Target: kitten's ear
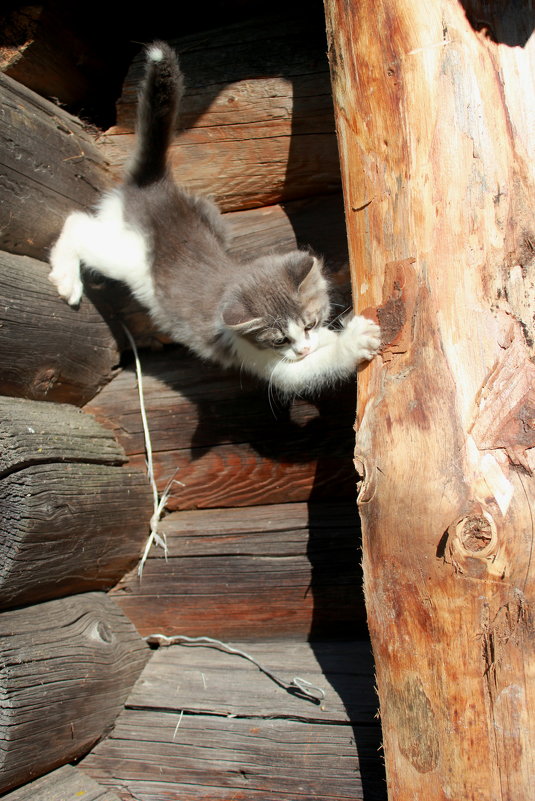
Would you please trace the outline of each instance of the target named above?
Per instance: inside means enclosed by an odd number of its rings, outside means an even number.
[[[311,254],[305,251],[293,251],[286,258],[286,268],[294,280],[298,288],[314,267],[315,259]]]
[[[224,307],[222,313],[223,321],[226,327],[241,333],[247,333],[259,328],[262,322],[262,318],[253,318],[247,310],[240,300],[233,300]]]
[[[323,275],[323,262],[319,259],[310,255],[310,263],[308,271],[306,272],[298,286],[298,293],[303,299],[310,298],[318,293],[326,291],[327,287],[327,282]]]

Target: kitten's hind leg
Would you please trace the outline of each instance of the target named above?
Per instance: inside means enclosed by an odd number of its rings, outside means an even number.
[[[55,285],[60,296],[66,300],[70,305],[77,305],[81,300],[83,289],[80,270],[80,263],[81,259],[80,248],[83,242],[83,238],[91,221],[90,216],[82,212],[72,212],[66,220],[60,236],[52,248],[50,256],[50,262],[52,269],[48,276],[50,281]]]

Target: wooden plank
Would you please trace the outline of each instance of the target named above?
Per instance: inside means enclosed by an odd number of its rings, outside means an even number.
[[[353,448],[354,386],[347,385],[313,403],[298,399],[286,407],[269,397],[266,387],[257,387],[233,372],[202,364],[183,349],[177,348],[159,354],[146,353],[142,357],[146,408],[151,432],[157,482],[162,490],[173,477],[182,483],[172,485],[168,509],[214,508],[307,500],[311,498],[353,498],[355,482],[351,457]],[[141,465],[145,460],[140,414],[133,370],[127,368],[84,409],[111,428],[134,465]]]
[[[373,686],[373,662],[369,643],[365,641],[337,642],[296,642],[280,641],[239,643],[233,641],[228,645],[251,655],[255,660],[289,685],[295,676],[324,691],[325,697],[317,704],[285,690],[245,658],[201,645],[174,645],[158,649],[136,683],[128,698],[127,707],[137,709],[160,709],[168,711],[267,718],[289,718],[317,722],[373,724],[377,708],[377,699]]]
[[[159,649],[145,668],[111,734],[82,761],[80,768],[110,787],[130,794],[139,801],[183,801],[244,798],[265,801],[280,799],[360,799],[384,801],[386,793],[378,751],[380,732],[375,716],[376,700],[369,642],[302,643],[276,641],[268,643],[234,643],[287,682],[297,675],[325,689],[325,699],[318,704],[291,695],[248,661],[211,648],[173,646]]]
[[[125,789],[140,801],[181,801],[217,799],[223,801],[240,798],[262,801],[297,799],[304,801],[311,799],[384,801],[385,797],[378,764],[376,732],[369,728],[335,724],[312,724],[293,720],[236,718],[149,711],[127,710],[120,718],[110,738],[100,744],[81,764],[81,768],[104,784]],[[360,771],[365,771],[367,792],[364,797]],[[358,738],[358,755],[354,739]]]
[[[127,460],[121,448],[104,428],[97,423],[91,416],[68,404],[43,403],[25,399],[0,397],[0,477],[28,466],[45,462],[75,462],[120,464]]]
[[[159,632],[231,639],[257,640],[290,637],[303,640],[312,637],[349,637],[365,629],[365,618],[360,588],[361,583],[358,547],[358,523],[352,501],[344,506],[331,504],[324,508],[319,504],[287,504],[257,508],[205,510],[171,514],[163,521],[162,530],[166,535],[169,549],[167,562],[159,549],[154,549],[145,565],[142,580],[134,573],[126,575],[111,593],[121,608],[143,635]]]
[[[69,765],[65,765],[55,771],[3,796],[6,801],[79,801],[119,801],[119,795],[99,784],[93,779],[79,769]]]
[[[88,593],[0,614],[0,648],[2,667],[0,674],[2,743],[0,751],[0,791],[9,790],[83,754],[110,729],[130,690],[148,658],[149,650],[136,634],[133,628],[110,599],[99,593]]]
[[[172,147],[171,156],[177,179],[191,190],[210,194],[224,210],[270,205],[281,201],[340,190],[340,179],[323,26],[319,26],[314,14],[287,15],[245,22],[184,37],[173,42],[179,51],[187,88],[179,121],[180,133]],[[101,141],[104,154],[118,173],[131,153],[137,91],[144,60],[140,57],[132,64],[117,111],[117,123]]]
[[[105,161],[78,120],[15,81],[0,73],[0,248],[6,251],[46,259],[51,245],[59,233],[66,215],[74,208],[86,208],[97,201],[100,190],[109,183]]]
[[[79,308],[73,309],[61,300],[47,278],[49,266],[37,260],[0,251],[0,392],[5,395],[12,395],[39,400],[50,400],[81,405],[91,399],[99,389],[114,377],[119,359],[118,347],[114,336],[108,325],[90,301],[85,296]]]
[[[0,608],[96,589],[109,589],[136,563],[149,532],[149,522],[152,511],[152,495],[144,472],[102,465],[53,463],[36,465],[8,475],[0,483]]]

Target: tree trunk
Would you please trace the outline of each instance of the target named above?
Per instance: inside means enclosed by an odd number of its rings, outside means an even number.
[[[457,0],[378,0],[325,0],[355,297],[360,310],[375,308],[384,332],[384,352],[360,376],[356,464],[363,477],[359,499],[363,528],[365,592],[377,672],[390,800],[529,801],[535,778],[535,698],[533,512],[535,497],[535,404],[533,350],[535,279],[533,223],[535,126],[533,13],[516,3],[514,12],[499,12],[495,1],[464,10]]]

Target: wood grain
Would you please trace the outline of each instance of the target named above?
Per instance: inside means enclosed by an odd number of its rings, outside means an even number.
[[[285,675],[308,677],[326,690],[325,709],[303,699],[292,698],[254,666],[235,656],[225,655],[211,649],[174,647],[158,652],[146,668],[111,736],[82,761],[80,768],[117,791],[125,790],[140,801],[251,798],[266,801],[276,799],[385,799],[377,752],[377,725],[373,718],[374,697],[367,646],[361,643],[300,645],[274,642],[268,645],[246,644],[246,649],[268,667]],[[352,684],[354,704],[344,693]],[[362,685],[357,677],[362,669]]]
[[[353,445],[354,387],[348,385],[321,397],[314,403],[298,400],[286,406],[268,396],[266,388],[256,386],[233,372],[202,364],[183,349],[176,348],[159,353],[142,355],[145,401],[152,441],[156,477],[161,491],[172,478],[182,483],[172,484],[168,509],[243,506],[306,500],[311,497],[348,499],[353,496],[355,481],[351,456]],[[134,465],[141,465],[145,459],[135,375],[131,369],[126,369],[84,409],[111,428]]]
[[[119,359],[118,347],[114,336],[108,325],[88,299],[84,298],[79,308],[71,308],[59,298],[55,289],[47,279],[50,267],[36,259],[0,252],[0,392],[5,395],[11,395],[38,400],[49,400],[82,405],[93,397],[97,391],[114,377]]]
[[[302,721],[373,724],[377,706],[377,699],[371,685],[373,665],[369,643],[365,641],[341,642],[305,642],[271,641],[238,642],[231,640],[231,647],[249,654],[259,663],[288,685],[297,676],[325,693],[325,697],[318,704],[285,690],[245,658],[210,647],[184,644],[158,648],[128,697],[127,707],[137,709],[160,709],[180,713],[246,716],[260,718],[291,718]]]
[[[45,403],[25,399],[0,397],[0,477],[28,466],[48,462],[77,462],[111,464],[122,464],[127,460],[123,451],[107,430],[98,424],[91,416],[68,404]]]
[[[5,801],[60,801],[73,801],[80,798],[84,801],[119,801],[119,796],[112,791],[100,785],[79,769],[69,765],[64,766],[18,789],[4,795]]]
[[[110,729],[150,652],[112,601],[103,594],[88,593],[2,613],[0,619],[2,669],[0,675],[0,686],[3,702],[1,717],[3,744],[0,754],[0,789],[5,791],[30,780],[82,755]]]
[[[168,559],[164,559],[162,549],[153,549],[145,566],[141,580],[134,571],[125,576],[112,591],[112,596],[143,636],[159,631],[169,635],[180,634],[256,640],[290,637],[296,639],[349,637],[365,630],[358,548],[358,523],[353,502],[344,504],[286,504],[238,509],[221,509],[173,513],[163,520],[161,530],[168,540]]]
[[[170,152],[176,179],[191,190],[210,194],[225,211],[269,205],[285,200],[338,191],[340,183],[330,86],[323,33],[309,14],[248,21],[212,31],[206,31],[173,41],[179,51],[187,87],[179,122],[180,132]],[[109,130],[99,143],[105,156],[119,175],[132,149],[137,89],[143,70],[141,56],[134,63],[127,77],[117,111],[117,124]]]
[[[363,536],[365,589],[381,707],[389,797],[396,801],[450,798],[483,801],[527,801],[533,797],[535,724],[533,608],[535,603],[533,436],[532,426],[533,392],[528,377],[532,372],[535,290],[532,212],[535,199],[534,13],[527,2],[508,15],[499,3],[468,4],[444,0],[426,4],[327,0],[326,6],[355,295],[362,309],[375,309],[387,331],[383,356],[360,374],[357,461],[363,480],[360,496]]]
[[[127,468],[86,464],[46,463],[20,470],[5,477],[0,484],[0,609],[95,589],[109,589],[137,562],[149,531],[149,522],[152,511],[152,497],[145,473]]]
[[[66,215],[73,209],[86,208],[95,203],[102,188],[109,184],[105,160],[83,128],[79,120],[10,78],[0,73],[0,98],[2,110],[0,117],[0,248],[8,252],[46,259],[51,245],[60,232]]]

